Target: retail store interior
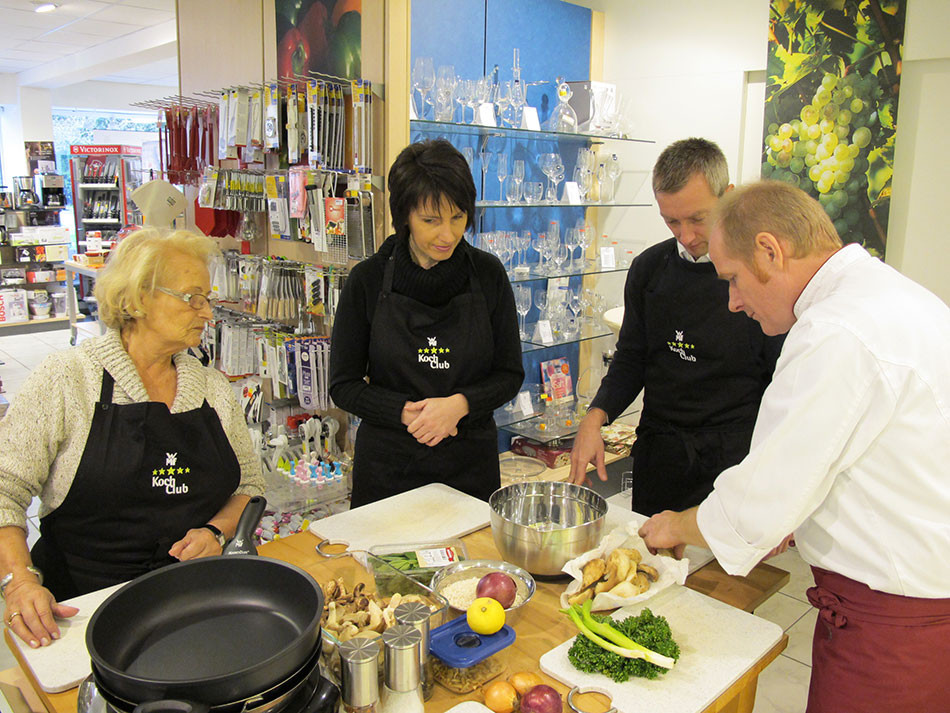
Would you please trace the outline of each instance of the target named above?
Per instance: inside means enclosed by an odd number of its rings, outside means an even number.
[[[584,414],[615,347],[619,325],[606,316],[622,307],[625,270],[640,251],[671,236],[655,204],[649,171],[663,147],[686,136],[706,137],[722,147],[734,185],[757,180],[762,174],[770,4],[759,0],[632,2],[620,0],[453,0],[450,13],[442,0],[367,0],[299,2],[356,48],[356,71],[352,51],[319,46],[289,24],[285,0],[62,0],[40,13],[37,0],[0,0],[0,169],[5,215],[0,251],[0,413],[5,411],[41,360],[101,333],[92,292],[96,270],[125,228],[143,224],[147,195],[134,193],[149,181],[166,179],[180,205],[166,224],[210,233],[224,252],[212,288],[230,305],[218,318],[229,332],[228,345],[276,323],[287,332],[327,341],[335,289],[344,270],[373,253],[390,232],[384,176],[399,151],[410,142],[447,135],[467,156],[478,187],[478,246],[495,251],[510,270],[521,320],[527,408],[516,400],[497,410],[500,452],[527,454],[518,442],[527,439],[563,468],[567,452],[548,424],[569,443],[571,422]],[[942,0],[907,0],[900,93],[900,121],[890,165],[884,260],[950,304],[950,244],[943,231],[945,157],[950,153],[945,117],[950,113],[950,4]],[[338,205],[362,227],[334,243],[335,235],[312,228],[310,213],[268,214],[270,198],[285,199],[294,168],[268,155],[268,90],[285,91],[293,74],[323,52],[330,70],[311,75],[346,94],[347,114],[363,111],[362,133],[340,138],[339,180],[347,192]],[[818,613],[807,601],[812,572],[793,548],[769,561],[790,574],[787,582],[753,612],[787,633],[788,647],[759,675],[754,713],[804,712],[810,676],[812,637]],[[353,445],[345,412],[302,407],[295,385],[279,384],[243,363],[246,353],[226,354],[220,341],[219,367],[249,400],[242,403],[259,423],[321,413],[345,447]],[[259,111],[258,137],[221,148],[198,139],[198,126],[237,100]],[[594,99],[579,113],[565,96],[593,96],[607,86],[614,107],[609,135],[580,143],[560,136],[596,120]],[[568,370],[572,412],[550,413],[538,397],[551,361]],[[282,485],[281,496],[296,525],[346,509],[345,498],[319,504],[293,495]],[[333,153],[289,129],[281,135],[296,149],[304,194],[317,186],[305,152]],[[266,312],[263,286],[286,280],[301,309],[292,313]],[[624,456],[611,459],[608,482],[592,481],[600,495],[619,497],[630,468],[629,442]],[[530,234],[549,221],[561,221],[566,251],[530,241]],[[216,165],[249,184],[222,198],[208,175]],[[172,153],[180,116],[197,143],[182,161]],[[545,302],[565,299],[553,340],[543,334]],[[559,141],[568,170],[538,160],[543,144]],[[447,107],[437,99],[442,81],[472,84],[468,100],[450,92]],[[28,512],[31,546],[38,536],[38,499]],[[18,663],[7,646],[0,646],[0,671]],[[477,125],[494,103],[498,116],[491,128]],[[509,93],[500,105],[487,92],[503,83]],[[572,130],[557,123],[557,111],[574,115]],[[632,430],[639,418],[636,404],[622,420]],[[476,98],[478,80],[488,81],[483,99]],[[261,290],[248,296],[243,275]],[[273,536],[284,535],[277,510]],[[528,185],[540,186],[532,203]]]

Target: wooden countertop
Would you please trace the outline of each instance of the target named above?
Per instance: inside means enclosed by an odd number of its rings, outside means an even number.
[[[542,655],[574,635],[576,631],[567,619],[558,615],[559,597],[566,582],[538,582],[536,593],[531,605],[512,624],[517,634],[517,641],[504,652],[509,674],[521,670],[538,670],[538,661]],[[687,578],[686,586],[737,607],[751,612],[788,581],[788,573],[771,565],[760,564],[746,577],[730,577],[713,561]],[[316,553],[315,546],[320,540],[309,531],[264,544],[259,554],[293,563],[305,570],[319,581],[324,582],[356,567],[353,558],[326,559]],[[726,711],[751,712],[758,674],[787,646],[787,635],[702,713]],[[463,537],[470,558],[500,559],[488,527]],[[432,697],[426,704],[426,713],[440,713],[465,700],[481,700],[479,691],[464,695],[456,695],[437,685]],[[76,713],[78,688],[63,693],[49,694],[37,689],[40,700],[50,713]],[[593,713],[606,711],[605,699],[597,694],[587,694],[577,701]],[[541,673],[546,681],[565,695],[568,688]],[[12,644],[6,631],[7,643],[22,666],[17,647]]]

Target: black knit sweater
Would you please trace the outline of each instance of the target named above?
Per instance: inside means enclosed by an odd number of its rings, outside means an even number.
[[[336,314],[332,337],[330,363],[330,396],[338,407],[378,425],[402,428],[400,417],[405,402],[426,398],[429,394],[406,393],[404,384],[367,383],[370,330],[388,258],[394,255],[393,291],[432,306],[444,305],[454,297],[470,289],[470,272],[474,264],[487,307],[494,341],[491,373],[488,378],[459,388],[469,403],[469,414],[459,422],[459,427],[487,421],[494,410],[515,396],[524,378],[517,318],[512,290],[504,269],[497,258],[462,241],[448,260],[442,261],[427,270],[413,262],[408,247],[408,234],[404,232],[389,236],[376,254],[355,266],[346,280]]]

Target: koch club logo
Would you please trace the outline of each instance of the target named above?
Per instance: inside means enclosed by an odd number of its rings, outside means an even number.
[[[166,453],[166,458],[164,466],[153,470],[151,484],[153,488],[159,488],[164,489],[165,493],[169,495],[188,494],[188,485],[185,483],[178,483],[176,476],[188,475],[191,472],[189,467],[177,465],[178,453]]]
[[[666,341],[670,351],[677,353],[682,360],[692,362],[696,362],[696,356],[692,354],[687,353],[695,349],[695,345],[687,341],[684,335],[684,331],[679,330],[675,330],[673,341]]]
[[[450,369],[450,364],[448,357],[450,351],[450,347],[443,347],[438,345],[436,337],[427,337],[427,347],[420,347],[418,350],[418,363],[428,363],[431,369]]]

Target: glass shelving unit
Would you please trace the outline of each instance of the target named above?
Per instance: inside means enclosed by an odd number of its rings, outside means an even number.
[[[654,144],[655,140],[627,137],[605,136],[597,134],[583,133],[571,133],[504,127],[485,126],[476,124],[463,124],[451,122],[442,122],[427,120],[410,120],[410,129],[424,133],[435,134],[442,133],[456,135],[485,137],[490,136],[509,136],[514,138],[536,140],[574,140],[597,143],[609,141],[616,141],[633,143]]]

